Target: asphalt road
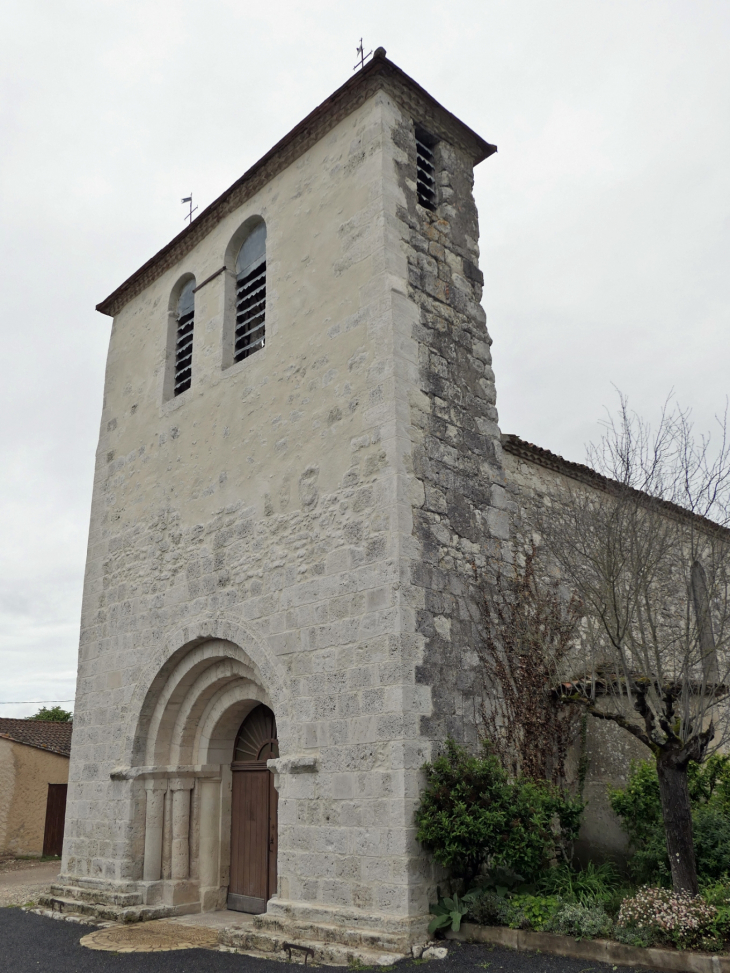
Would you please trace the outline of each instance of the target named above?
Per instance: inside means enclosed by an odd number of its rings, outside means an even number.
[[[0,908],[0,972],[5,973],[230,973],[288,973],[296,968],[301,973],[301,965],[276,962],[239,955],[201,949],[141,954],[122,954],[89,950],[79,944],[79,939],[90,931],[88,927],[26,913],[16,908]],[[638,973],[627,968],[477,945],[463,945],[451,943],[447,959],[430,961],[431,973],[559,973]],[[397,965],[398,973],[416,973],[416,967],[428,965],[422,961],[405,960]]]

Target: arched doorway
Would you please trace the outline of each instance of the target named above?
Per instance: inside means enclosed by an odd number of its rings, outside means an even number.
[[[277,878],[277,811],[278,795],[273,785],[273,774],[267,769],[266,760],[279,756],[275,715],[266,705],[260,704],[253,709],[242,723],[236,738],[232,766],[231,851],[230,879],[227,904],[230,910],[259,914],[265,912],[267,901],[276,892]]]

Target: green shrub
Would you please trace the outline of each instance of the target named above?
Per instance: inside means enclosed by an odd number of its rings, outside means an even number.
[[[667,853],[656,768],[653,760],[633,764],[626,788],[610,789],[610,802],[629,838],[633,856],[629,863],[630,876],[637,882],[665,886],[671,886],[671,874]],[[716,880],[730,870],[730,757],[714,755],[703,764],[689,763],[688,774],[690,795],[693,811],[693,832],[698,875],[701,881]]]
[[[641,928],[637,928],[633,926],[624,926],[614,925],[611,935],[611,938],[623,944],[636,947],[647,948],[654,944],[654,935],[650,929]]]
[[[712,882],[704,883],[700,893],[705,902],[718,908],[730,905],[730,878],[726,875],[721,878]]]
[[[693,837],[698,874],[703,880],[718,879],[730,869],[730,814],[713,800],[693,810]]]
[[[612,927],[612,920],[600,905],[584,905],[566,902],[558,895],[542,895],[527,893],[507,893],[502,897],[492,890],[482,890],[475,894],[469,908],[469,919],[484,925],[504,925],[514,929],[531,929],[537,931],[551,931],[579,938],[589,938],[608,935]]]
[[[626,898],[622,904],[617,921],[617,926],[633,930],[644,930],[654,941],[673,945],[680,949],[688,948],[717,949],[722,947],[722,939],[717,930],[718,910],[700,897],[693,897],[687,892],[676,893],[668,889],[644,886],[633,896]]]
[[[509,925],[510,917],[510,906],[509,901],[506,897],[491,889],[481,889],[474,897],[469,907],[468,918],[481,925]]]
[[[578,903],[585,906],[598,904],[603,905],[614,898],[622,884],[621,877],[613,864],[608,862],[597,865],[590,861],[584,869],[576,869],[565,863],[546,871],[538,881],[538,887],[541,892],[557,895],[568,902]]]
[[[550,931],[579,939],[587,938],[606,937],[610,935],[614,923],[601,905],[587,905],[579,903],[564,903],[556,912],[550,921],[547,927]]]
[[[495,756],[486,748],[477,756],[469,755],[464,748],[449,740],[444,754],[426,766],[427,785],[416,813],[417,839],[431,852],[438,863],[450,869],[453,875],[469,883],[483,865],[506,868],[520,875],[523,880],[532,880],[559,855],[563,853],[576,837],[584,804],[581,800],[568,797],[548,785],[522,779],[511,781]]]
[[[467,913],[472,902],[475,897],[475,893],[468,893],[460,898],[457,894],[452,897],[439,898],[437,905],[431,905],[429,911],[434,917],[428,925],[428,934],[433,935],[436,931],[450,927],[453,932],[459,932],[461,921]]]
[[[719,940],[724,942],[730,935],[730,879],[726,874],[723,878],[704,885],[700,893],[703,899],[707,904],[716,907],[716,916],[714,924],[714,933]]]
[[[511,928],[532,929],[538,931],[546,929],[563,905],[559,897],[555,896],[543,896],[528,894],[518,894],[511,897],[507,900],[508,910],[506,924]]]

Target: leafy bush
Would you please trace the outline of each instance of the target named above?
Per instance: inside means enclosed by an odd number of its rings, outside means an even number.
[[[644,886],[633,896],[624,900],[617,921],[617,926],[627,929],[641,930],[649,934],[654,941],[669,943],[679,948],[699,947],[706,949],[716,949],[721,947],[722,941],[717,932],[716,924],[718,916],[717,909],[699,897],[694,898],[687,892],[676,893],[667,889]]]
[[[671,886],[671,873],[667,853],[656,768],[652,760],[633,764],[626,788],[618,788],[610,790],[610,802],[629,838],[633,856],[629,863],[629,869],[634,881],[666,886]],[[693,809],[693,832],[698,875],[704,881],[718,879],[730,870],[730,757],[715,755],[702,764],[690,763],[688,770],[690,797]]]
[[[711,905],[720,908],[730,904],[730,879],[727,875],[720,879],[703,885],[701,895],[704,901]]]
[[[468,918],[481,925],[509,925],[511,916],[510,902],[505,895],[491,889],[482,889],[476,894],[469,907]]]
[[[587,905],[579,903],[565,903],[557,910],[547,926],[550,931],[580,939],[587,938],[606,937],[610,935],[613,923],[603,907],[599,905]]]
[[[727,875],[724,878],[705,885],[701,891],[702,898],[707,904],[716,907],[717,913],[714,925],[717,936],[723,941],[730,936],[730,880]]]
[[[636,947],[646,948],[651,946],[654,942],[654,934],[648,929],[638,929],[632,926],[627,927],[615,925],[610,937],[623,944]]]
[[[427,785],[416,813],[417,839],[431,852],[438,863],[450,869],[454,876],[470,882],[483,865],[508,868],[528,880],[533,879],[575,839],[584,805],[581,800],[568,797],[548,785],[524,779],[509,781],[497,758],[485,748],[478,756],[471,756],[464,748],[449,740],[444,754],[426,766]]]
[[[475,893],[468,893],[460,898],[456,894],[452,897],[440,898],[436,905],[431,905],[429,911],[434,917],[428,925],[428,931],[432,936],[437,930],[444,929],[448,926],[455,932],[459,931],[462,919],[467,913],[474,897]]]
[[[698,875],[704,880],[719,878],[730,869],[730,815],[712,799],[709,803],[701,805],[693,811],[693,836]]]
[[[474,895],[469,908],[469,916],[473,921],[486,925],[505,925],[515,929],[532,929],[538,931],[548,930],[580,938],[587,938],[609,935],[613,922],[600,905],[589,906],[566,902],[558,895],[539,895],[526,892],[500,895],[492,889],[482,889]]]
[[[538,882],[538,887],[541,892],[557,895],[568,902],[577,903],[585,906],[590,905],[603,904],[612,899],[621,887],[621,879],[614,865],[608,862],[597,865],[590,861],[584,869],[576,869],[565,863],[546,871]]]
[[[546,929],[563,904],[557,896],[543,896],[528,894],[517,894],[507,899],[507,907],[506,924],[511,928],[532,929],[538,931]]]

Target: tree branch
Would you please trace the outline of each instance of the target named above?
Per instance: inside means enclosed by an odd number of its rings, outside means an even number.
[[[618,713],[607,713],[600,710],[592,703],[588,699],[576,696],[565,699],[566,703],[583,706],[589,714],[598,719],[614,722],[628,732],[633,735],[653,752],[656,753],[658,746],[648,735],[632,722]]]

